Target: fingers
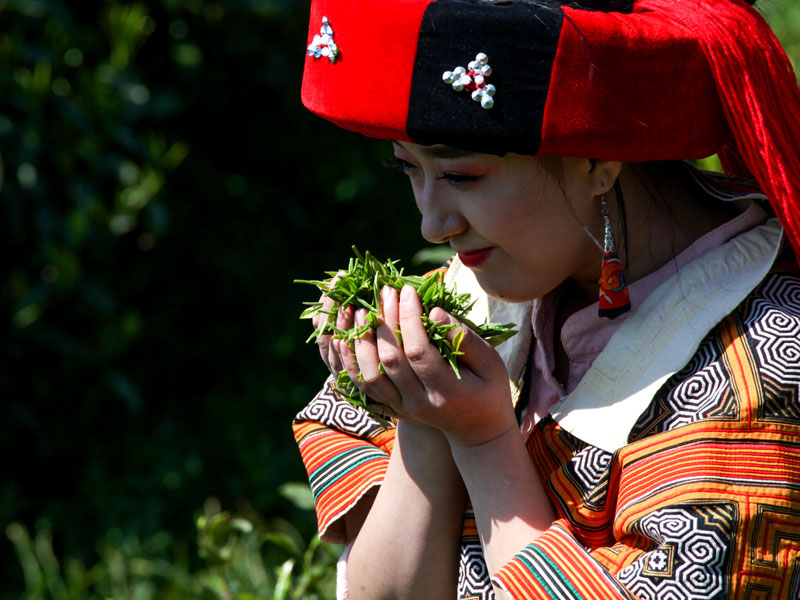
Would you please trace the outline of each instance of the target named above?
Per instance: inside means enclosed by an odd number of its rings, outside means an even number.
[[[399,331],[399,293],[396,289],[386,286],[381,291],[381,306],[382,318],[385,325],[393,331]]]
[[[457,326],[447,332],[448,340],[460,340],[458,360],[460,379],[430,339],[423,320],[423,309],[417,292],[410,286],[405,286],[401,292],[387,287],[381,291],[381,316],[375,329],[367,328],[365,334],[350,345],[340,340],[330,339],[326,361],[334,368],[344,368],[358,389],[387,408],[385,414],[437,428],[459,440],[491,439],[495,431],[514,420],[509,397],[508,374],[498,353],[476,334],[443,309],[433,309],[429,316],[432,320]],[[336,324],[338,329],[361,328],[366,322],[366,309],[338,311]]]
[[[359,364],[355,353],[351,351],[349,345],[341,340],[333,340],[338,346],[340,350],[339,355],[341,359],[342,368],[346,370],[355,384],[361,389],[362,387],[362,383]],[[354,324],[358,323],[358,317],[354,314]]]
[[[411,368],[424,386],[430,389],[444,389],[455,380],[455,375],[437,349],[430,341],[422,321],[422,307],[419,297],[413,287],[405,285],[400,294],[399,309],[399,322],[405,355]]]
[[[337,374],[344,368],[343,363],[343,357],[351,354],[350,348],[347,343],[339,339],[331,339],[328,354],[328,361],[329,367],[334,374]],[[355,320],[355,311],[353,307],[340,308],[337,313],[336,328],[342,330],[347,330],[353,328]]]
[[[317,344],[320,355],[323,361],[329,369],[334,372],[330,363],[331,335],[321,335],[317,337]],[[332,307],[332,303],[326,307],[326,302],[327,298],[324,295],[320,300],[322,307],[321,312],[312,318],[312,323],[316,331],[328,322],[331,317],[329,313]]]
[[[384,287],[381,294],[382,319],[375,332],[369,331],[354,343],[354,353],[348,354],[342,353],[344,366],[351,378],[362,391],[375,400],[389,406],[397,416],[408,416],[403,403],[410,398],[424,394],[424,387],[408,362],[403,346],[398,338],[400,326],[399,320],[400,314],[398,291],[390,287]],[[359,327],[365,323],[366,310],[356,310],[354,326]]]
[[[331,317],[331,313],[334,304],[332,299],[331,299],[324,294],[322,294],[319,299],[321,307],[318,313],[312,317],[312,324],[315,330],[327,323]]]
[[[423,309],[417,292],[409,285],[400,292],[387,286],[381,292],[381,318],[375,330],[369,329],[362,337],[351,344],[328,336],[321,336],[319,341],[320,353],[334,375],[344,369],[359,389],[376,401],[390,406],[398,416],[416,414],[416,408],[422,408],[433,396],[446,397],[470,382],[477,383],[476,377],[492,359],[491,347],[478,336],[442,309],[435,309],[429,314],[432,320],[450,324],[460,324],[447,333],[451,342],[458,335],[462,336],[459,358],[461,381],[430,339],[422,319]],[[366,321],[366,310],[349,307],[336,312],[336,329],[346,330],[363,326]]]
[[[383,316],[383,323],[378,328],[376,334],[376,347],[384,372],[393,383],[396,388],[402,390],[405,398],[423,393],[423,386],[411,367],[407,358],[403,345],[398,337],[400,333],[400,317],[399,294],[396,289],[385,287],[381,293],[381,300]]]
[[[330,320],[335,318],[335,326],[340,329],[350,329],[353,325],[354,310],[350,307],[340,310],[334,314],[334,301],[323,293],[320,298],[321,310],[312,320],[313,328],[318,329]],[[343,368],[341,359],[342,345],[339,340],[332,339],[331,335],[322,335],[317,338],[318,347],[322,360],[335,377]],[[339,278],[340,274],[336,274],[331,281],[331,286]]]
[[[394,383],[384,372],[379,354],[376,336],[372,330],[368,330],[362,337],[354,342],[354,353],[343,354],[343,363],[351,378],[359,388],[374,400],[388,405],[397,411],[401,403],[401,396]],[[354,327],[363,326],[366,322],[366,309],[359,309],[355,314]]]

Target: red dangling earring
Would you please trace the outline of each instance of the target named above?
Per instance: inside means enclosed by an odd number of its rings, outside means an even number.
[[[601,206],[604,225],[604,248],[601,275],[599,282],[599,305],[598,316],[613,319],[629,311],[631,307],[627,283],[622,263],[618,256],[605,198],[605,193],[601,197]]]

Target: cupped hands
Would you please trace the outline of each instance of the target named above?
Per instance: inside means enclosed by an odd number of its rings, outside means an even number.
[[[469,328],[459,324],[456,318],[440,308],[433,309],[428,317],[436,321],[460,325],[447,333],[451,339],[463,334],[458,363],[458,375],[430,341],[422,322],[422,305],[414,287],[405,286],[401,292],[386,286],[381,291],[382,318],[376,330],[355,341],[352,349],[343,340],[329,339],[319,345],[324,359],[332,371],[341,364],[361,391],[390,408],[396,417],[440,429],[453,445],[476,446],[490,441],[516,426],[511,400],[508,374],[502,359],[495,349]],[[337,314],[337,328],[359,327],[364,324],[366,311],[349,308]]]

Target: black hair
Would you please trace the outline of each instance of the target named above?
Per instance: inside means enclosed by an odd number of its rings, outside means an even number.
[[[586,10],[593,10],[605,12],[618,12],[627,13],[631,12],[634,4],[633,0],[487,0],[495,4],[503,5],[518,2],[540,6],[550,7],[555,9],[566,6]]]
[[[561,0],[556,2],[560,6],[564,6],[578,8],[586,10],[593,10],[605,12],[613,12],[628,13],[632,11],[634,2],[631,0]]]
[[[496,4],[509,4],[518,1],[547,6],[556,7],[569,7],[586,10],[592,10],[606,12],[610,12],[629,13],[633,10],[634,0],[489,0]],[[744,0],[750,5],[755,5],[757,0]]]

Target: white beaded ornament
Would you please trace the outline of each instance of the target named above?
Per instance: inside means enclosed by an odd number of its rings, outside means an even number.
[[[469,63],[467,68],[459,66],[451,71],[445,71],[442,76],[444,83],[451,85],[454,91],[460,92],[466,89],[471,92],[471,97],[474,101],[479,102],[484,109],[490,109],[494,104],[494,96],[496,89],[494,85],[485,83],[486,79],[491,75],[492,69],[488,63],[488,56],[483,52],[477,54],[474,60]]]
[[[308,56],[312,56],[316,59],[322,57],[327,57],[332,63],[335,62],[338,52],[338,47],[333,40],[334,33],[327,17],[323,15],[322,20],[322,25],[320,29],[320,34],[315,35],[311,43],[307,49]]]

